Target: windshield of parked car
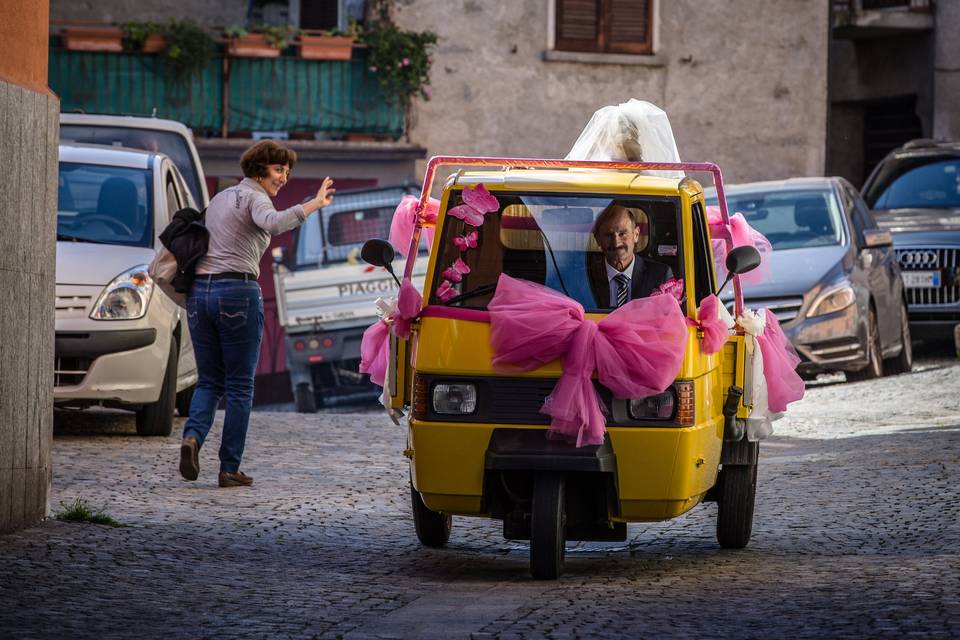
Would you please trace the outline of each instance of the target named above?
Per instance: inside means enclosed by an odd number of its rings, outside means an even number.
[[[58,239],[146,247],[153,247],[151,176],[150,170],[89,164],[61,162],[59,166],[57,224]]]
[[[842,228],[838,203],[832,191],[824,189],[768,192],[736,193],[727,195],[728,210],[733,214],[740,212],[752,227],[767,237],[774,250],[780,250],[835,245],[842,241]],[[709,204],[716,204],[716,196],[707,199]]]
[[[460,208],[461,219],[451,211],[463,204],[462,191],[451,193],[440,239],[431,303],[484,309],[495,291],[495,285],[501,273],[547,286],[576,300],[588,311],[610,310],[611,286],[605,256],[598,241],[603,242],[612,211],[618,211],[612,219],[623,220],[621,211],[626,210],[638,233],[629,267],[632,277],[633,297],[643,297],[670,277],[683,278],[678,198],[613,196],[593,194],[546,194],[491,191],[500,208],[479,218]]]
[[[873,205],[875,209],[930,208],[960,208],[960,159],[954,158],[908,169],[889,183],[880,193]]]
[[[114,127],[94,125],[79,125],[63,124],[60,128],[60,142],[68,141],[126,147],[162,153],[170,157],[184,178],[196,203],[203,203],[203,198],[198,177],[199,173],[195,165],[187,143],[183,136],[174,132],[132,128],[128,127]]]

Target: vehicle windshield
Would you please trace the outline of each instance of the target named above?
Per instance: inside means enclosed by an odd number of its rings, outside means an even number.
[[[182,135],[174,132],[121,127],[63,124],[60,128],[60,142],[67,141],[125,147],[163,153],[172,160],[182,175],[196,203],[204,202],[198,178],[198,172],[186,141]]]
[[[298,230],[296,253],[296,268],[313,268],[322,265],[358,260],[360,250],[364,242],[371,238],[388,238],[393,215],[402,196],[410,192],[410,188],[398,187],[365,192],[352,192],[338,193],[333,203],[320,211],[318,215],[312,216]],[[421,239],[421,252],[427,251],[425,238]]]
[[[151,176],[150,170],[89,164],[60,162],[59,166],[57,224],[58,239],[146,247],[153,247]]]
[[[742,213],[747,222],[769,240],[774,250],[781,250],[841,244],[842,238],[842,229],[838,204],[832,190],[813,190],[737,193],[727,195],[728,210],[731,214]],[[716,195],[707,198],[708,204],[717,204]]]
[[[926,208],[960,208],[960,159],[953,158],[912,168],[897,177],[884,188],[872,206],[877,209]]]
[[[633,298],[644,297],[670,277],[683,278],[678,198],[613,196],[593,194],[542,194],[493,191],[500,209],[484,216],[478,228],[449,212],[445,217],[430,303],[484,309],[492,296],[500,274],[545,285],[578,301],[588,311],[609,310],[612,284],[607,259],[600,243],[608,247],[620,220],[627,214],[636,233],[632,255],[623,250],[622,265],[632,273]],[[448,211],[463,204],[461,191],[450,194]]]

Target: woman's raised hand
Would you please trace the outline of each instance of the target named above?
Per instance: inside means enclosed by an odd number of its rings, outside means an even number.
[[[319,207],[325,207],[332,203],[333,199],[333,195],[336,191],[333,180],[328,175],[323,181],[320,188],[317,193],[316,197]]]

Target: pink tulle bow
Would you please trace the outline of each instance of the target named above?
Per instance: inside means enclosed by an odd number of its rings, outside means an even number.
[[[390,228],[389,239],[390,243],[400,256],[405,256],[409,248],[417,220],[416,211],[419,198],[411,195],[405,195],[401,199],[394,213]],[[422,225],[435,225],[439,209],[439,201],[433,198],[429,198],[420,217]],[[423,231],[428,248],[432,246],[435,230],[435,226],[424,226]]]
[[[684,279],[671,278],[660,285],[655,291],[651,292],[651,296],[666,294],[672,296],[679,302],[683,299],[684,293]]]
[[[761,263],[757,268],[741,276],[741,282],[748,284],[758,284],[766,280],[771,273],[770,258],[773,251],[771,243],[763,234],[757,231],[747,222],[742,213],[736,213],[730,217],[730,225],[724,225],[722,218],[722,212],[718,206],[708,205],[706,210],[718,281],[722,281],[726,276],[725,262],[728,251],[728,246],[725,240],[730,239],[732,247],[745,246],[752,246],[757,249],[761,257]]]
[[[764,374],[768,393],[768,404],[770,411],[779,413],[785,410],[788,403],[801,399],[804,394],[804,383],[795,370],[800,360],[792,345],[783,332],[776,317],[769,309],[765,309],[766,322],[765,327],[761,334],[755,337],[762,354]]]
[[[719,315],[720,300],[714,295],[709,295],[702,300],[698,309],[699,327],[703,333],[702,344],[702,351],[707,354],[713,354],[719,352],[728,339],[729,333],[728,328]]]
[[[391,331],[400,339],[409,338],[413,321],[420,313],[422,297],[409,279],[403,279],[394,311],[388,316],[375,322],[365,330],[361,343],[361,362],[359,368],[359,373],[368,373],[372,382],[382,387],[388,366],[389,350],[389,335]]]
[[[685,319],[672,296],[657,296],[633,300],[615,310],[597,324],[585,318],[582,306],[574,300],[544,286],[501,274],[495,295],[488,305],[491,325],[491,343],[494,353],[493,366],[500,370],[530,371],[563,357],[563,373],[540,411],[552,417],[549,436],[573,442],[578,446],[601,444],[604,440],[605,422],[601,401],[591,381],[592,372],[597,371],[598,380],[618,398],[639,398],[661,393],[673,382],[682,364],[687,334]]]

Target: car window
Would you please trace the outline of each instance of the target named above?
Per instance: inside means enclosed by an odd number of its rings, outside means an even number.
[[[701,204],[697,201],[693,206],[694,243],[701,249],[696,252],[695,258],[696,280],[696,301],[698,305],[706,297],[714,293],[714,287],[717,286],[714,281],[713,264],[709,257],[710,245],[707,232],[707,228]]]
[[[147,247],[153,245],[151,170],[78,163],[60,162],[59,166],[58,187],[57,231],[59,240],[73,240]]]
[[[166,183],[166,196],[167,216],[166,223],[173,219],[174,214],[182,207],[172,173],[168,173]]]
[[[866,221],[863,215],[863,211],[857,209],[857,195],[853,188],[842,180],[838,184],[844,209],[852,226],[854,234],[856,237],[858,246],[863,246],[865,242],[863,230],[865,229]]]
[[[891,181],[880,193],[874,205],[874,209],[927,208],[960,208],[960,159],[950,158],[908,169]]]
[[[203,202],[202,193],[198,177],[199,173],[187,143],[183,136],[174,132],[132,128],[91,125],[61,124],[60,129],[60,140],[125,147],[163,153],[173,161],[184,178],[196,202]]]
[[[840,244],[843,239],[843,226],[840,220],[840,208],[832,189],[781,191],[727,194],[728,211],[742,213],[749,224],[768,238],[774,250],[779,250]],[[714,204],[717,200],[714,196],[707,200]]]

